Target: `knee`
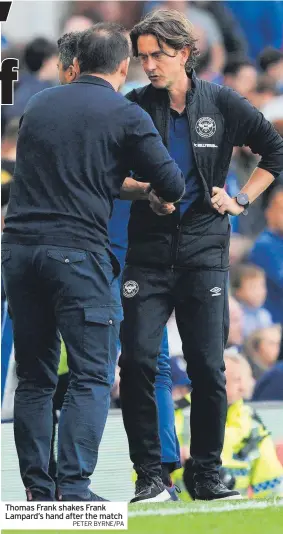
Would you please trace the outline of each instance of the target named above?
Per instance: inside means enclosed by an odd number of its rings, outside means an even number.
[[[119,358],[120,376],[122,380],[131,376],[134,380],[138,376],[140,380],[142,376],[143,377],[150,377],[154,382],[157,370],[156,358],[145,358],[144,352],[138,352],[136,351],[130,355],[122,349],[121,357]]]
[[[26,390],[33,391],[31,390],[41,389],[43,393],[50,393],[54,394],[58,383],[58,377],[56,373],[37,373],[35,374],[24,371],[21,370],[20,366],[17,366],[16,376],[17,374],[18,383],[17,390],[20,391]]]
[[[224,364],[217,366],[208,364],[203,366],[193,367],[190,370],[189,375],[191,379],[193,388],[200,387],[208,391],[215,388],[225,388],[226,383],[225,372],[225,368]]]

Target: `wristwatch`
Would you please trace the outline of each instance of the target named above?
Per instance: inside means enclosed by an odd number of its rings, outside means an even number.
[[[246,193],[242,193],[240,192],[235,198],[235,199],[239,206],[243,207],[244,209],[245,210],[241,213],[244,215],[247,215],[248,213],[248,208],[250,204],[248,195]]]

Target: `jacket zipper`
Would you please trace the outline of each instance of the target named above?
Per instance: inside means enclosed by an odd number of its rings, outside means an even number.
[[[176,225],[175,231],[173,235],[172,241],[171,252],[171,266],[170,268],[172,272],[174,269],[177,256],[177,253],[180,235],[181,229],[181,225],[180,223]]]

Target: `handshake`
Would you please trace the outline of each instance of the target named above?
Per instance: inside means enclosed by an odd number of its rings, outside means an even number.
[[[172,214],[175,210],[176,209],[173,203],[169,203],[165,201],[160,197],[157,196],[154,190],[151,190],[148,195],[148,199],[150,204],[150,206],[154,213],[155,213],[160,216],[164,216]]]

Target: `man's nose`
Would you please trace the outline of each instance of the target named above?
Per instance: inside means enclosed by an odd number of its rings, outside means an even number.
[[[154,71],[156,68],[156,64],[155,60],[151,57],[149,56],[147,59],[147,70],[150,71]]]

